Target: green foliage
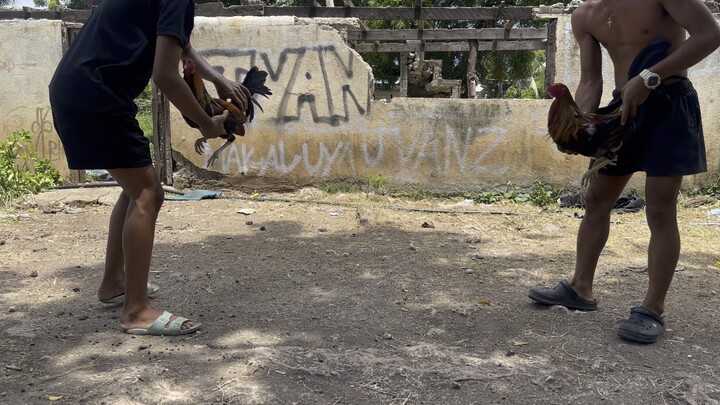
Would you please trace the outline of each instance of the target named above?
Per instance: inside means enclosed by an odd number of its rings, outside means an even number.
[[[559,196],[559,191],[555,190],[548,186],[541,183],[537,183],[529,190],[525,190],[518,186],[507,183],[504,188],[499,190],[482,192],[477,195],[474,199],[476,203],[491,204],[506,201],[517,203],[529,203],[544,208],[556,203],[556,201]]]
[[[141,129],[150,142],[150,151],[154,162],[155,159],[153,137],[153,128],[152,105],[152,85],[149,83],[145,89],[135,101],[138,108],[137,119]]]
[[[357,190],[356,185],[350,182],[340,181],[334,182],[329,182],[318,184],[317,188],[329,194],[351,193]]]
[[[720,198],[720,177],[716,177],[714,181],[701,187],[698,187],[688,191],[687,194],[689,196],[707,196],[711,197]]]
[[[432,198],[432,194],[427,190],[421,187],[413,187],[409,192],[404,195],[411,200],[416,201],[428,200],[428,199]]]
[[[52,167],[47,159],[37,157],[34,149],[31,144],[31,137],[28,131],[18,131],[10,134],[6,140],[0,144],[0,205],[8,205],[15,199],[27,194],[36,193],[60,183],[60,173]]]
[[[389,177],[381,175],[375,174],[369,176],[367,180],[368,192],[372,192],[376,194],[382,194],[384,190],[385,186],[389,180]]]

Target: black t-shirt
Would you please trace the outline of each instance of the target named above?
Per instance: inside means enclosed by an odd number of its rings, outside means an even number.
[[[136,109],[133,100],[141,94],[151,77],[157,36],[164,35],[176,37],[183,48],[188,44],[193,27],[195,0],[104,0],[93,12],[60,62],[50,84],[50,96],[54,105],[80,112],[93,113],[135,113]]]

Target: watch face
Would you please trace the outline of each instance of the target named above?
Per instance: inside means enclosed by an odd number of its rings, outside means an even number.
[[[659,78],[656,76],[652,76],[648,78],[648,82],[647,80],[649,86],[657,86],[659,82]]]

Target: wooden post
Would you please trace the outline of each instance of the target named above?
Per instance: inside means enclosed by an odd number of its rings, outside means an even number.
[[[155,167],[161,182],[165,182],[168,186],[173,184],[172,153],[170,125],[169,110],[169,103],[167,99],[153,82],[152,87],[152,104],[153,126],[153,140],[155,152]]]
[[[468,66],[466,78],[467,78],[467,94],[468,98],[476,98],[476,87],[477,81],[476,68],[477,62],[478,44],[478,40],[470,40],[469,43],[470,50],[468,60]]]
[[[544,93],[548,86],[555,82],[556,68],[557,38],[556,29],[557,31],[557,20],[552,20],[548,25],[546,59],[545,78],[544,89],[542,89],[540,93]]]
[[[407,52],[402,52],[400,55],[400,84],[399,82],[400,88],[400,97],[407,97],[408,93],[408,62],[409,56]]]
[[[79,29],[76,24],[69,23],[62,23],[63,28],[61,40],[61,44],[63,55],[67,52]],[[85,174],[85,170],[70,170],[68,179],[70,183],[75,184],[79,184],[84,183],[86,179]]]

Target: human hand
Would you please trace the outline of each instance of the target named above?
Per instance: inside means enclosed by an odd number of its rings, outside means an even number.
[[[633,118],[637,115],[637,110],[646,100],[650,94],[651,90],[646,87],[643,80],[640,76],[636,76],[625,84],[621,90],[622,108],[621,125],[625,125],[628,120]]]
[[[235,82],[223,77],[222,79],[218,81],[215,85],[219,98],[226,100],[230,99],[235,104],[240,107],[242,111],[246,111],[248,106],[248,101],[251,96],[250,92],[246,87],[239,83]]]
[[[200,126],[199,129],[201,133],[204,138],[215,138],[225,134],[226,132],[224,127],[224,123],[227,118],[229,114],[229,110],[225,110],[222,114],[211,117],[207,124],[204,126]]]

